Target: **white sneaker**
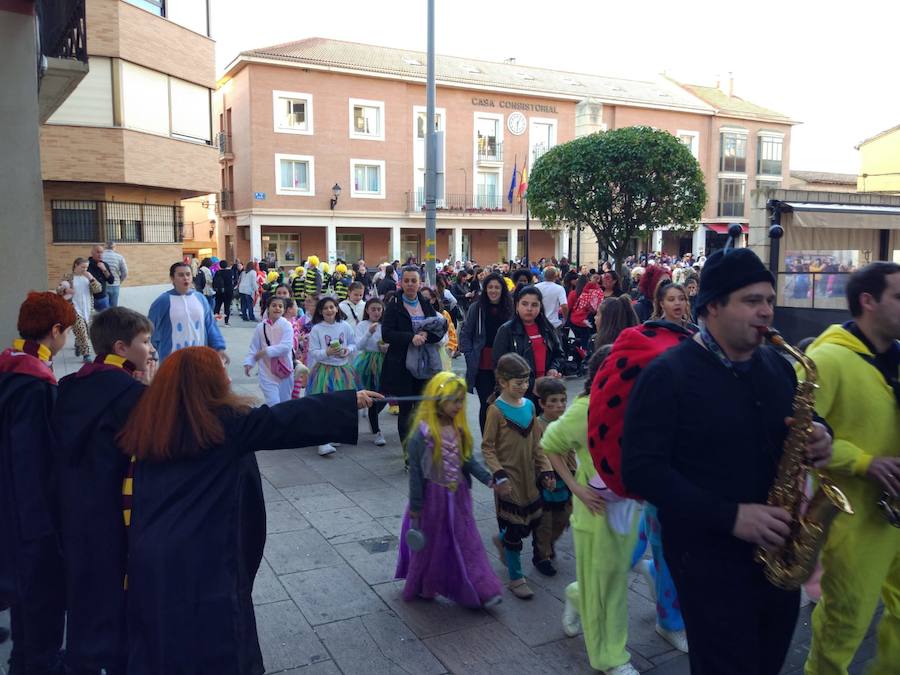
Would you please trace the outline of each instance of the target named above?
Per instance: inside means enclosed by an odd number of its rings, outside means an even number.
[[[656,585],[652,567],[654,561],[646,559],[641,559],[635,566],[634,568],[640,575],[644,577],[648,587],[652,602],[655,604],[657,603]]]
[[[336,448],[331,444],[326,444],[318,446],[318,455],[324,457],[332,454],[336,452]]]
[[[565,603],[562,619],[563,630],[566,636],[570,637],[574,637],[581,633],[582,628],[577,608],[567,596]]]
[[[685,630],[675,631],[667,631],[657,624],[655,628],[658,635],[659,635],[668,642],[676,649],[684,653],[689,653],[688,641],[687,639]]]
[[[381,447],[386,445],[386,442],[382,432],[378,432],[374,434],[373,443],[377,446]]]
[[[605,675],[640,675],[639,671],[633,667],[630,662],[625,664],[608,669],[604,671]]]

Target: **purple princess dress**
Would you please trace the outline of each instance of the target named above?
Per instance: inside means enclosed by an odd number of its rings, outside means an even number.
[[[411,551],[406,542],[406,535],[410,527],[409,506],[405,512],[401,531],[398,562],[395,577],[406,579],[403,594],[404,600],[409,601],[419,597],[431,599],[440,595],[466,607],[478,608],[501,595],[503,588],[490,564],[475,523],[471,495],[466,474],[470,473],[487,484],[492,476],[473,458],[461,466],[458,438],[454,428],[442,427],[441,438],[442,462],[440,466],[432,464],[433,442],[424,423],[415,438],[409,441],[410,474],[419,474],[424,486],[418,522],[426,542],[422,551]],[[411,475],[411,493],[416,478]],[[411,494],[411,502],[419,501]]]

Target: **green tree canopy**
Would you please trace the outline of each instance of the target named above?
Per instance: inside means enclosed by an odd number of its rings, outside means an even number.
[[[590,228],[598,239],[600,253],[606,252],[622,266],[630,239],[646,235],[649,230],[667,226],[676,229],[691,229],[700,218],[707,199],[703,173],[688,147],[668,132],[639,126],[588,135],[554,147],[538,159],[529,178],[527,197],[532,214],[539,218],[545,228],[567,225]]]

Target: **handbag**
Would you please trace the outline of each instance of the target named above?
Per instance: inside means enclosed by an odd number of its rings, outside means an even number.
[[[272,373],[280,379],[286,379],[294,374],[294,370],[287,366],[282,359],[278,358],[276,359],[269,359],[269,366]],[[264,338],[267,346],[271,346],[271,344],[267,334],[265,322],[263,324],[263,328]]]

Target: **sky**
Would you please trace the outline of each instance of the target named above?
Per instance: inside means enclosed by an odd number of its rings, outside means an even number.
[[[900,3],[893,0],[857,0],[851,3],[827,3],[808,0],[756,0],[739,4],[697,0],[634,0],[614,3],[590,0],[436,0],[436,53],[495,61],[513,57],[522,65],[644,79],[663,72],[682,82],[712,86],[732,72],[735,95],[783,113],[800,122],[792,132],[790,169],[859,174],[857,143],[900,123],[900,88],[894,84]],[[321,37],[426,51],[427,0],[254,0],[211,0],[212,34],[216,42],[218,74],[243,50],[313,37]]]

